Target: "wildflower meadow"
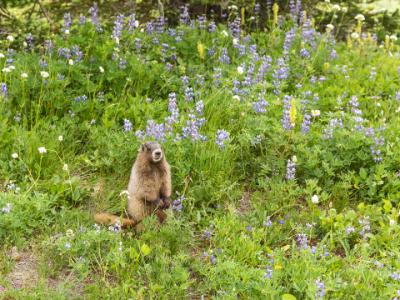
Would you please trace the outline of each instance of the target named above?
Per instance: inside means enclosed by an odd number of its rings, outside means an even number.
[[[10,33],[1,38],[0,49],[0,299],[400,299],[400,51],[396,31],[381,38],[372,30],[367,30],[364,14],[349,16],[345,4],[327,2],[332,17],[330,23],[321,24],[296,0],[283,8],[273,1],[252,4],[251,9],[233,5],[226,9],[225,22],[214,20],[212,15],[191,15],[189,4],[178,8],[176,23],[159,16],[142,22],[136,15],[122,11],[111,20],[103,18],[101,5],[94,3],[81,14],[66,13],[55,25],[57,30],[46,35]],[[145,218],[141,232],[96,224],[92,216],[98,211],[124,215],[127,198],[126,192],[130,170],[143,141],[156,141],[160,143],[171,166],[173,193],[166,223],[160,226],[155,215]],[[344,16],[352,21],[351,30],[342,38],[337,35]],[[261,26],[260,13],[268,17]]]

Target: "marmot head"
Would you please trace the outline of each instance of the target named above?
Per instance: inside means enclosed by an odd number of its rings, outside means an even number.
[[[150,161],[154,163],[157,163],[163,160],[163,152],[160,145],[156,142],[146,142],[141,145],[139,150],[141,154],[145,155],[147,159],[147,161]]]

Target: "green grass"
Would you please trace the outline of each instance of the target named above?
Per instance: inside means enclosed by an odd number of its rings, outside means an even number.
[[[10,299],[202,299],[321,299],[392,299],[398,292],[400,229],[398,223],[400,190],[399,101],[399,47],[392,40],[382,46],[367,37],[349,43],[334,41],[329,33],[317,34],[303,24],[296,27],[287,15],[281,24],[264,33],[244,25],[237,45],[226,25],[220,24],[215,32],[180,25],[173,32],[147,34],[145,24],[129,33],[126,26],[118,43],[110,37],[113,28],[104,27],[104,33],[98,33],[91,23],[79,26],[75,19],[69,35],[61,33],[53,37],[53,51],[36,43],[34,48],[23,48],[21,35],[14,42],[4,41],[1,49],[0,68],[16,67],[0,72],[0,83],[7,87],[7,93],[0,92],[0,219],[0,296]],[[144,230],[139,235],[130,230],[114,232],[111,228],[94,225],[93,212],[104,211],[118,214],[123,212],[127,200],[119,194],[126,189],[131,168],[141,141],[139,131],[149,127],[149,119],[164,126],[165,138],[160,139],[172,169],[173,200],[182,199],[183,210],[168,210],[168,222],[161,227],[153,216],[144,221]],[[166,125],[172,106],[173,92],[179,112],[169,130]],[[78,46],[83,55],[80,60],[75,47],[70,58],[63,57],[58,49]],[[230,134],[221,147],[216,143],[219,129]],[[159,138],[162,131],[157,127],[145,139]],[[17,281],[18,274],[30,274],[27,270],[36,275]],[[220,62],[225,48],[231,63]],[[287,177],[291,161],[295,164],[293,177]],[[193,100],[185,99],[189,87],[193,89]],[[40,75],[42,71],[48,72],[48,79]],[[46,147],[46,153],[38,152],[40,147]],[[132,128],[124,128],[127,119]]]

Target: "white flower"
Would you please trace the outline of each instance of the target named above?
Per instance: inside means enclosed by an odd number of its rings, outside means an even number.
[[[74,61],[71,59],[69,59],[68,64],[72,66],[73,64],[74,66]]]
[[[329,32],[333,31],[334,27],[335,26],[331,24],[327,24],[326,27],[326,31]]]
[[[238,43],[238,39],[237,38],[233,38],[232,43],[233,41],[233,45],[237,45]]]
[[[124,196],[125,194],[128,198],[129,197],[129,193],[128,190],[124,190],[120,192],[119,196]]]
[[[360,14],[359,14],[355,16],[355,19],[359,21],[364,21],[365,19],[364,15]]]
[[[12,153],[11,157],[14,159],[17,159],[19,157],[17,153]]]
[[[40,154],[43,154],[47,152],[46,148],[44,147],[39,147],[38,150]]]
[[[41,71],[40,73],[43,78],[48,78],[49,77],[49,73],[45,71]]]
[[[62,170],[67,172],[69,169],[68,164],[64,164],[62,169],[64,169]]]
[[[15,66],[14,65],[10,65],[8,68],[11,70],[15,70]]]
[[[134,26],[137,27],[139,27],[139,21],[137,20],[135,20]]]
[[[3,68],[2,71],[3,73],[7,73],[11,72],[11,69],[7,67]]]
[[[8,35],[7,38],[7,39],[9,42],[13,42],[14,41],[14,37],[12,35]]]
[[[394,226],[396,223],[396,221],[392,219],[390,219],[389,222],[390,226]]]
[[[25,79],[28,78],[28,74],[24,72],[22,73],[21,74],[21,78]]]
[[[60,135],[59,134],[58,139],[61,143],[63,141],[63,137],[64,136]]]
[[[244,72],[244,71],[243,67],[239,66],[237,67],[237,71],[239,74],[243,74]]]
[[[25,47],[25,49],[28,45],[26,41],[23,42],[23,47]]]
[[[227,31],[224,30],[220,33],[224,36],[228,36],[229,35]]]
[[[315,204],[318,204],[319,202],[319,197],[317,195],[313,195],[311,199],[311,202]]]
[[[4,54],[0,52],[0,58],[4,58],[6,56]]]
[[[320,110],[311,110],[311,114],[313,117],[317,117],[320,116]]]
[[[104,73],[104,68],[101,66],[99,66],[99,69],[100,73]]]
[[[235,100],[240,101],[240,96],[238,95],[234,95],[233,98]]]
[[[64,33],[68,35],[70,32],[67,28],[64,32]]]
[[[390,36],[390,40],[395,41],[397,41],[397,36],[394,34]]]
[[[348,8],[346,7],[342,7],[341,9],[343,13],[347,13],[348,12]]]
[[[297,158],[294,154],[292,157],[292,162],[296,163],[297,162]]]
[[[336,11],[340,11],[341,9],[340,5],[336,4],[335,3],[332,7],[333,10]]]
[[[359,39],[359,34],[357,32],[353,32],[351,35],[351,38],[355,39]]]

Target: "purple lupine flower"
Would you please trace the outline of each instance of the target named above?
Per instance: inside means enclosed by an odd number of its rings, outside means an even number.
[[[308,249],[309,245],[308,247],[308,239],[306,234],[302,233],[300,235],[299,233],[296,237],[297,242],[299,247],[304,249]]]
[[[124,22],[124,15],[120,14],[115,18],[114,25],[111,37],[114,39],[120,39],[120,36],[121,38]]]
[[[78,96],[73,100],[78,103],[82,102],[86,102],[87,100],[88,99],[86,95],[81,95],[83,96]]]
[[[310,54],[308,50],[304,48],[303,47],[300,51],[300,56],[303,58],[308,58],[306,59],[310,58]]]
[[[45,40],[44,44],[44,48],[45,48],[47,53],[52,53],[54,48],[54,44],[52,40]]]
[[[349,235],[354,232],[355,232],[355,228],[352,226],[347,226],[345,230],[347,235]]]
[[[158,34],[162,34],[165,30],[166,19],[162,17],[160,17],[154,22],[155,30]]]
[[[145,132],[142,130],[138,130],[135,132],[135,136],[138,137],[136,138],[142,141],[145,140],[146,136]]]
[[[79,46],[75,45],[73,45],[71,49],[71,54],[75,57],[75,61],[79,62],[80,61],[81,61],[83,57],[83,52],[80,50]]]
[[[163,124],[158,124],[153,120],[149,120],[147,121],[146,132],[146,136],[150,138],[153,138],[158,141],[165,141],[165,125]]]
[[[185,138],[189,138],[192,142],[200,140],[206,140],[206,137],[202,135],[199,133],[200,129],[204,124],[206,119],[202,118],[196,118],[196,116],[192,114],[189,114],[189,120],[186,121],[186,125],[182,129],[182,137]]]
[[[230,64],[230,58],[228,52],[226,48],[222,48],[221,51],[221,57],[220,55],[219,60],[221,63]]]
[[[245,55],[246,53],[246,46],[242,44],[238,43],[239,44],[234,45],[234,48],[238,50],[238,54],[240,58],[241,57]]]
[[[214,82],[215,85],[218,86],[221,84],[222,71],[221,68],[214,68],[214,72],[213,76]]]
[[[194,93],[192,88],[190,87],[186,87],[184,92],[186,101],[191,102],[189,101],[193,101],[194,97]]]
[[[254,6],[254,12],[257,16],[260,12],[260,4],[258,3],[257,2]]]
[[[391,278],[395,280],[400,281],[400,273],[396,272],[395,272],[391,274],[390,277]]]
[[[136,16],[134,12],[133,14],[131,14],[128,18],[128,32],[131,33],[133,32],[136,27],[137,27],[138,23],[136,20]]]
[[[323,131],[324,133],[323,138],[326,139],[332,139],[333,137],[333,135],[334,129],[338,128],[342,128],[343,127],[343,123],[341,119],[340,119],[335,118],[330,120],[328,125]]]
[[[283,81],[285,81],[289,76],[289,69],[284,59],[282,58],[278,58],[277,63],[277,65],[272,75],[273,79],[273,84],[275,88],[274,93],[278,95],[280,94],[280,87]]]
[[[68,34],[71,26],[72,24],[72,20],[71,15],[68,11],[68,13],[66,13],[65,12],[64,17],[63,32],[67,34]]]
[[[251,225],[247,225],[246,228],[246,230],[250,232],[253,231],[253,227]]]
[[[206,27],[206,25],[207,19],[205,15],[199,15],[197,19],[197,21],[199,25],[199,29],[205,29]]]
[[[71,58],[71,53],[70,49],[66,48],[59,48],[57,52],[59,57],[62,57],[67,59]]]
[[[256,82],[261,82],[264,78],[265,74],[266,75],[270,68],[271,67],[272,59],[270,56],[263,56],[261,59],[261,64],[259,68],[258,72],[256,76]]]
[[[180,78],[182,82],[182,84],[186,86],[189,85],[189,77],[185,75],[182,75],[184,76],[180,76],[182,77]]]
[[[43,69],[48,67],[48,64],[44,58],[41,58],[39,61],[39,66]]]
[[[369,233],[371,229],[370,224],[369,218],[367,217],[363,218],[360,218],[358,222],[362,227],[359,233],[363,238],[366,238],[368,233]]]
[[[0,96],[4,97],[2,98],[7,98],[8,92],[6,83],[2,82],[0,84]]]
[[[127,61],[125,59],[121,58],[119,58],[119,68],[122,69],[126,69],[126,67]]]
[[[325,294],[326,294],[326,290],[325,285],[320,279],[319,277],[315,282],[316,288],[316,290],[315,299],[319,300],[324,298]]]
[[[290,116],[290,111],[292,106],[291,101],[292,103],[292,97],[288,95],[285,95],[284,97],[283,112],[281,121],[282,125],[285,130],[291,130],[293,127],[291,123]]]
[[[227,141],[228,140],[230,136],[229,132],[228,132],[224,130],[217,130],[216,137],[216,143],[220,148],[221,149],[225,148],[225,141]]]
[[[94,2],[92,7],[90,7],[89,12],[91,16],[91,22],[95,27],[97,32],[101,33],[103,30],[100,23],[98,15],[98,7],[97,3]]]
[[[295,0],[289,0],[289,6],[290,14],[291,18],[295,21],[297,21],[297,12],[296,7]]]
[[[87,24],[86,23],[86,16],[82,15],[80,15],[78,20],[78,24],[81,25]]]
[[[338,55],[335,49],[332,49],[330,53],[330,59],[333,60],[338,58]]]
[[[210,261],[212,264],[216,264],[217,262],[217,260],[214,254],[211,254],[210,257]]]
[[[267,265],[266,268],[266,272],[264,274],[264,278],[269,279],[271,279],[273,275],[273,271],[271,267],[272,266]]]
[[[263,226],[267,227],[271,227],[272,225],[272,221],[270,220],[270,216],[269,218],[268,216],[266,221],[263,221]]]
[[[304,134],[309,132],[311,123],[311,116],[309,114],[305,114],[303,118],[303,120],[301,128],[301,132],[304,133]]]
[[[186,199],[185,196],[182,195],[177,198],[177,199],[173,201],[172,206],[172,210],[177,212],[181,212],[183,208],[183,206],[182,202]]]
[[[236,17],[232,23],[231,21],[228,25],[229,28],[232,34],[232,36],[239,39],[240,38],[241,28],[241,19],[240,17]]]
[[[293,159],[288,159],[287,163],[286,174],[286,179],[289,180],[293,180],[295,179],[296,167],[295,159],[291,158]]]
[[[203,115],[204,109],[204,104],[202,100],[200,100],[196,102],[195,107],[196,112],[199,116]]]
[[[307,43],[313,48],[317,47],[316,46],[316,32],[314,28],[312,27],[310,18],[308,18],[304,23],[302,27],[302,40]]]
[[[208,25],[208,31],[211,33],[215,32],[217,28],[217,27],[214,21],[210,21],[210,23]]]
[[[181,6],[180,9],[181,10],[179,20],[180,18],[180,23],[183,25],[189,25],[190,21],[189,10],[189,6],[187,5],[183,5],[185,6]]]
[[[33,46],[33,37],[31,33],[28,33],[25,38],[25,40],[28,46],[28,48],[32,48]]]
[[[6,203],[6,204],[5,206],[1,208],[1,211],[6,214],[10,213],[12,209],[12,204],[10,203]]]
[[[258,98],[258,101],[254,102],[253,103],[253,110],[258,113],[265,113],[266,111],[266,107],[268,106],[268,102],[265,100],[263,95],[261,93]]]
[[[127,119],[124,119],[124,122],[123,127],[125,132],[131,132],[133,128],[131,121]]]
[[[210,241],[212,236],[212,231],[208,229],[206,229],[203,234],[203,236],[206,240]]]
[[[286,33],[283,48],[283,53],[285,56],[289,54],[290,49],[294,40],[296,32],[294,28],[292,28]]]
[[[351,111],[354,116],[354,121],[356,122],[356,126],[355,127],[358,131],[362,131],[363,130],[363,126],[362,124],[364,120],[361,116],[362,116],[362,112],[359,108],[359,104],[357,96],[352,96],[352,97],[349,103],[350,103],[351,107]]]

